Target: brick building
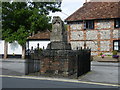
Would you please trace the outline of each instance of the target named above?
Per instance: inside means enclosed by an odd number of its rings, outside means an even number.
[[[91,48],[92,52],[92,55],[97,55],[101,53],[101,52],[107,54],[112,54],[110,53],[114,50],[120,51],[120,2],[88,2],[84,4],[84,5],[71,15],[65,20],[67,23],[69,36],[68,37],[70,44],[71,42],[72,48],[72,49],[76,49],[78,47],[84,47],[84,43],[86,42],[86,46]]]

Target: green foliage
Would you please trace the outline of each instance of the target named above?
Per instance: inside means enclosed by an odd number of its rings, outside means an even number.
[[[100,56],[104,54],[102,53],[101,51]]]
[[[65,30],[67,30],[67,25],[65,23],[64,26]]]
[[[39,48],[38,51],[39,54],[41,54],[43,50],[42,48]]]
[[[16,34],[16,32],[14,33],[16,37],[16,39],[20,45],[23,45],[21,46],[25,45],[25,44],[27,40],[28,35],[29,37],[29,32],[26,31],[25,26],[20,26],[20,27],[17,32]]]
[[[109,56],[113,56],[111,55],[106,55]]]
[[[28,20],[30,16],[30,12],[27,8],[27,4],[24,2],[15,2],[11,4],[8,2],[3,2],[2,5],[2,38],[8,42],[10,42],[10,43],[16,40],[21,43],[19,43],[19,44],[23,45],[21,42],[21,38],[22,39],[22,43],[23,41],[25,44],[26,40],[27,37],[23,37],[26,36],[26,33],[22,33],[22,35],[20,33],[21,27],[21,26],[25,26],[24,27],[27,33],[29,29],[29,26],[27,25],[30,25],[27,20],[27,18]],[[20,35],[23,36],[21,37],[20,36]],[[19,37],[19,40],[18,38]]]
[[[61,8],[61,2],[39,2],[41,3],[35,2],[29,2],[30,8],[31,9],[38,8],[40,12],[39,12],[42,16],[42,14],[49,15],[50,11],[54,12],[59,11],[61,11],[60,6]]]
[[[7,2],[2,2],[2,38],[8,42],[18,41],[19,44],[23,46],[25,45],[27,38],[33,31],[36,33],[39,31],[47,30],[51,29],[51,24],[49,24],[49,22],[51,18],[52,17],[47,16],[50,12],[50,11],[54,12],[59,11],[61,11],[60,8],[61,3],[59,2],[28,2],[30,3],[26,2],[15,2],[11,3]]]
[[[112,53],[113,55],[117,55],[117,51],[115,49]]]
[[[32,13],[34,14],[29,18],[29,22],[31,22],[31,24],[30,29],[32,33],[32,31],[37,32],[42,30],[43,31],[44,31],[50,28],[49,25],[49,23],[47,22],[49,22],[51,18],[45,15],[37,15],[36,13]]]

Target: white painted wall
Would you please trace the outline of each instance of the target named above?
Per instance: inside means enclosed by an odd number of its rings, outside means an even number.
[[[50,41],[42,41],[36,40],[38,41],[29,41],[29,48],[30,50],[33,45],[33,49],[37,48],[37,44],[39,43],[39,47],[42,48],[43,48],[43,45],[46,50],[48,43],[50,43]]]
[[[17,41],[16,41],[12,43],[8,43],[8,54],[10,55],[14,53],[16,55],[22,54],[22,48],[18,43]]]
[[[0,40],[0,54],[4,54],[4,41],[2,40]]]
[[[18,43],[17,41],[16,41],[12,43],[8,43],[8,54],[10,55],[14,53],[16,55],[21,55],[22,53],[22,48]],[[45,50],[49,42],[50,44],[50,41],[43,41],[37,40],[35,41],[29,41],[29,49],[31,49],[32,45],[34,49],[37,48],[37,44],[39,43],[39,47],[42,48],[43,48],[44,45]],[[4,54],[4,40],[0,40],[0,54]]]

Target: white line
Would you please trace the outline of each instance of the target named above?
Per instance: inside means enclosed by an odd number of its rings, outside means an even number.
[[[0,75],[0,77],[12,77],[17,78],[30,79],[43,80],[47,80],[58,81],[67,82],[80,83],[93,84],[100,85],[109,86],[113,86],[120,87],[120,85],[114,84],[101,83],[95,82],[89,82],[85,81],[71,80],[62,79],[52,78],[48,78],[44,77],[46,78],[42,77],[35,77],[21,76],[14,76],[4,75]]]

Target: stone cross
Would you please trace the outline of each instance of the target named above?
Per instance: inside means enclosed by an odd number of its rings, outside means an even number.
[[[47,47],[47,49],[52,50],[71,50],[71,44],[67,42],[67,30],[65,30],[63,21],[61,20],[59,16],[55,16],[54,18],[53,16],[52,25],[52,31],[50,35],[50,42]]]
[[[64,27],[64,23],[63,22],[59,16],[54,16],[52,22],[52,31],[50,37],[50,41],[53,42],[67,42],[67,33]]]

